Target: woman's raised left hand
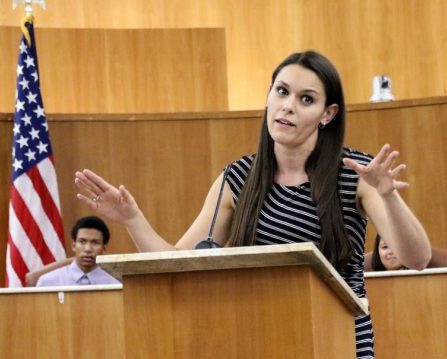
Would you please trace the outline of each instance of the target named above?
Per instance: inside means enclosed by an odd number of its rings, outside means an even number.
[[[343,158],[343,163],[348,167],[352,169],[369,185],[377,189],[378,193],[383,197],[390,195],[395,190],[406,188],[410,185],[406,182],[400,181],[395,178],[406,169],[406,164],[400,164],[393,168],[395,162],[399,155],[399,151],[391,151],[389,144],[385,144],[369,164],[365,166],[360,164],[354,160],[347,158]]]

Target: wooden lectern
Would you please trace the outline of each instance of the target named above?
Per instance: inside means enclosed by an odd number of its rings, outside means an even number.
[[[312,242],[294,244],[195,250],[191,250],[99,256],[96,263],[115,276],[123,278],[123,292],[126,358],[194,359],[199,358],[252,359],[315,358],[355,358],[354,316],[366,313],[367,307],[353,292]]]

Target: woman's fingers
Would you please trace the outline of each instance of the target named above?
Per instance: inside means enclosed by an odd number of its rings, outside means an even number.
[[[394,188],[398,190],[402,189],[407,188],[410,186],[409,183],[401,181],[394,181]]]
[[[399,155],[399,152],[397,151],[392,151],[385,160],[383,164],[383,165],[385,168],[390,169],[393,165]]]
[[[100,179],[100,177],[96,175],[92,172],[88,170],[83,170],[82,172],[82,176],[80,176],[90,191],[94,193],[94,197],[96,197],[106,191],[101,188]]]
[[[353,160],[349,158],[343,158],[343,162],[346,166],[350,168],[359,174],[365,172],[366,167]]]
[[[115,194],[119,191],[115,187],[110,184],[101,177],[97,175],[93,172],[87,169],[80,171],[75,172],[75,183],[80,190],[92,198],[95,202],[104,199],[104,195],[109,194]]]
[[[111,184],[106,181],[101,177],[92,171],[85,168],[82,172],[87,179],[94,185],[99,192],[104,192],[108,190],[109,188],[113,187]]]
[[[373,165],[377,163],[381,164],[384,160],[389,152],[390,146],[389,144],[384,144],[381,149],[373,159],[370,163],[370,165]]]
[[[120,185],[119,187],[119,191],[121,196],[124,200],[126,203],[130,203],[135,200],[134,199],[132,195],[130,193],[124,186],[125,185]]]
[[[391,193],[395,189],[400,190],[409,187],[409,183],[396,180],[397,176],[406,169],[406,164],[400,164],[393,168],[392,168],[399,155],[398,151],[390,151],[390,147],[387,143],[381,149],[375,158],[366,166],[362,165],[354,160],[347,158],[343,158],[344,165],[352,169],[370,185],[376,188],[380,193],[385,194]]]
[[[123,224],[137,214],[139,210],[136,202],[132,196],[123,185],[116,188],[90,170],[83,170],[82,172],[78,171],[75,175],[75,183],[81,192],[76,195],[78,199],[92,210],[105,217]]]
[[[97,196],[97,194],[91,185],[90,185],[84,180],[78,177],[76,178],[75,179],[75,183],[78,188],[78,189],[87,194],[91,197],[89,198],[93,198]]]
[[[398,174],[402,172],[406,169],[406,165],[404,164],[400,164],[392,170],[389,171],[391,176],[394,178],[397,177]]]
[[[89,207],[94,210],[97,208],[97,203],[90,198],[82,194],[78,193],[77,196],[78,199]]]

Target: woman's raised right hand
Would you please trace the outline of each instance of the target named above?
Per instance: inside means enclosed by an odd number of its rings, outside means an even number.
[[[122,184],[117,188],[110,184],[101,177],[87,169],[75,172],[75,183],[81,192],[77,194],[77,198],[93,210],[99,215],[111,220],[116,221],[124,225],[128,224],[140,214],[139,207],[133,197]]]

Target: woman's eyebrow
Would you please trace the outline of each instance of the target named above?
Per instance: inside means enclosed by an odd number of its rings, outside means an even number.
[[[309,93],[320,94],[320,92],[316,89],[312,87],[308,88],[299,91],[305,93]],[[290,89],[290,85],[285,82],[281,80],[277,80],[277,83],[289,89]]]

